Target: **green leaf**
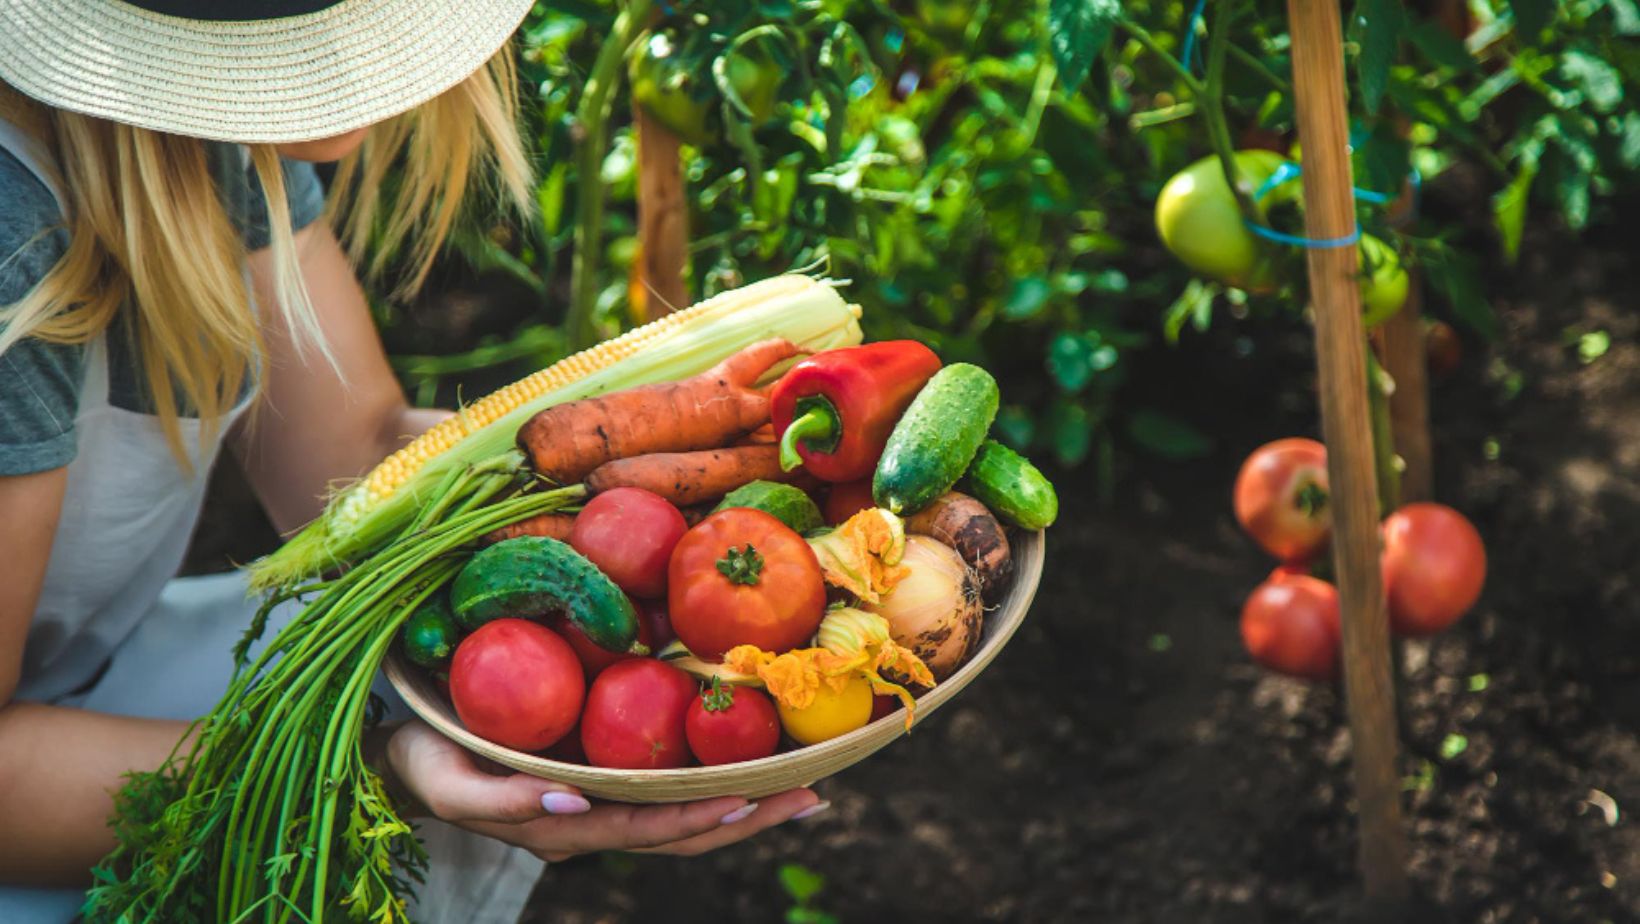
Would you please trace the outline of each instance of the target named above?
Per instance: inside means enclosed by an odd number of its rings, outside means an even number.
[[[1523,166],[1511,182],[1493,198],[1494,220],[1502,241],[1504,251],[1511,263],[1517,259],[1526,217],[1529,192],[1537,173],[1535,162]]]
[[[1430,287],[1443,297],[1450,306],[1454,316],[1477,334],[1487,340],[1495,339],[1498,333],[1497,318],[1490,304],[1481,293],[1484,289],[1478,272],[1472,260],[1448,249],[1424,261],[1423,266]]]
[[[1170,343],[1177,343],[1184,326],[1188,321],[1199,332],[1207,330],[1210,324],[1214,300],[1220,290],[1217,285],[1193,278],[1185,289],[1166,311],[1163,323],[1165,340]]]
[[[1029,450],[1035,436],[1036,426],[1030,412],[1026,407],[1018,405],[1005,405],[1000,410],[993,425],[996,434],[1000,441],[1012,448],[1022,452]]]
[[[1591,178],[1589,174],[1576,169],[1564,169],[1557,171],[1553,186],[1556,200],[1560,208],[1561,216],[1572,230],[1580,231],[1588,225],[1591,193]]]
[[[1361,0],[1356,9],[1356,14],[1360,21],[1360,50],[1356,61],[1362,101],[1368,113],[1377,114],[1397,51],[1399,35],[1404,23],[1400,0]]]
[[[1211,438],[1186,422],[1162,413],[1149,409],[1137,411],[1130,420],[1128,429],[1130,437],[1143,448],[1161,457],[1172,460],[1185,460],[1203,457],[1212,451],[1213,443]]]
[[[1066,392],[1074,394],[1085,388],[1097,373],[1110,369],[1119,359],[1117,351],[1094,334],[1060,332],[1050,342],[1047,359],[1049,370],[1056,381]]]
[[[1524,42],[1535,44],[1543,31],[1553,19],[1556,9],[1556,0],[1509,0],[1508,4],[1513,14],[1517,36]]]
[[[1614,33],[1621,36],[1631,36],[1640,34],[1640,9],[1633,0],[1608,0],[1606,5],[1612,12]]]
[[[1034,316],[1039,313],[1052,293],[1052,287],[1046,279],[1040,276],[1033,275],[1016,280],[1010,289],[1002,310],[1003,317],[1012,320],[1023,320]]]
[[[1625,115],[1620,127],[1621,139],[1619,154],[1621,163],[1627,168],[1634,169],[1640,166],[1640,114],[1632,111]]]
[[[1403,31],[1413,46],[1433,65],[1466,72],[1476,66],[1476,62],[1462,41],[1434,23],[1423,22]]]
[[[1610,333],[1602,329],[1582,334],[1578,340],[1578,352],[1580,361],[1586,365],[1591,364],[1603,356],[1609,351],[1611,344],[1611,338]]]
[[[1065,467],[1073,467],[1085,459],[1091,449],[1094,420],[1084,406],[1068,401],[1062,400],[1055,403],[1050,411],[1047,423],[1049,441],[1058,460]]]
[[[1602,114],[1612,112],[1623,102],[1624,94],[1621,75],[1611,65],[1597,57],[1577,50],[1567,50],[1561,58],[1560,75],[1578,87],[1595,112]]]
[[[789,863],[779,867],[777,874],[782,887],[791,898],[800,905],[806,904],[816,896],[825,886],[825,877],[801,864]]]
[[[1399,136],[1394,126],[1386,120],[1375,128],[1359,149],[1361,181],[1366,188],[1392,196],[1399,194],[1409,174],[1411,165],[1411,145]]]
[[[1106,47],[1121,16],[1121,8],[1116,0],[1050,0],[1048,13],[1051,51],[1066,92],[1075,93],[1087,77],[1093,62]]]
[[[1463,753],[1468,747],[1469,742],[1465,735],[1454,733],[1446,735],[1441,744],[1439,751],[1442,759],[1450,761]]]

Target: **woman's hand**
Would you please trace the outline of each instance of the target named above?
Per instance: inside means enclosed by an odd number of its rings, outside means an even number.
[[[480,768],[471,754],[420,721],[414,719],[394,732],[387,745],[387,761],[398,782],[432,815],[463,828],[525,849],[553,863],[579,854],[607,850],[627,850],[692,856],[731,844],[790,819],[814,814],[826,807],[810,789],[795,789],[751,803],[741,797],[726,797],[691,803],[649,806],[590,803],[572,786],[523,774],[493,775]]]

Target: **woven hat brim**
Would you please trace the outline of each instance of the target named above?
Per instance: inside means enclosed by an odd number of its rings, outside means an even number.
[[[239,22],[186,20],[153,13],[113,0],[0,0],[0,78],[21,92],[51,106],[158,131],[219,141],[273,143],[313,140],[343,134],[401,114],[451,88],[479,69],[509,39],[532,6],[531,0],[346,0],[317,13],[280,19]]]

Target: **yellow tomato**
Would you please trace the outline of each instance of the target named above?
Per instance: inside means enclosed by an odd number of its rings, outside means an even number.
[[[864,726],[869,720],[872,708],[873,696],[870,684],[863,676],[855,675],[846,683],[841,691],[834,690],[828,682],[822,682],[812,703],[799,711],[782,703],[778,704],[779,717],[786,732],[801,745],[810,745],[834,738]]]

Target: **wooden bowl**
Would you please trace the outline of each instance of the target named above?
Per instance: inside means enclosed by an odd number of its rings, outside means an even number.
[[[404,661],[395,650],[385,662],[386,676],[411,709],[431,726],[469,750],[527,774],[575,785],[589,796],[630,803],[669,803],[733,795],[752,799],[811,784],[855,764],[906,733],[904,715],[898,710],[846,735],[758,760],[725,765],[665,770],[622,770],[561,762],[497,745],[464,729],[453,708],[428,675]],[[923,721],[977,677],[999,653],[1023,621],[1037,589],[1043,568],[1045,542],[1041,532],[1017,534],[1012,546],[1015,576],[1002,601],[986,614],[980,647],[957,672],[917,699],[916,724]]]

